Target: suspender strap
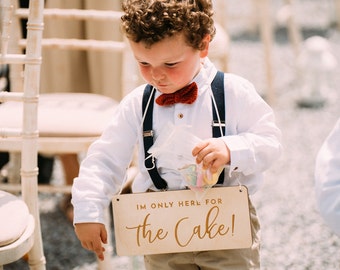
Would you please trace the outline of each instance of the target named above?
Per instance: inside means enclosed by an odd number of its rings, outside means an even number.
[[[152,85],[147,85],[144,90],[142,106],[143,114],[145,113],[145,117],[143,124],[143,137],[145,157],[145,165],[152,180],[154,184],[157,189],[164,190],[168,187],[167,183],[159,174],[156,165],[156,159],[153,157],[149,157],[148,151],[153,144],[153,132],[152,128],[153,118],[153,110],[155,91],[152,93]],[[212,129],[213,137],[219,137],[224,136],[225,132],[225,110],[224,87],[224,74],[225,73],[218,71],[211,85],[218,112],[216,112],[216,108],[213,100],[212,102],[213,118]],[[219,177],[218,184],[223,184],[224,180],[224,169]],[[146,108],[149,98],[150,100],[148,107]],[[146,113],[144,112],[147,109]]]
[[[214,99],[212,102],[213,118],[212,129],[213,137],[215,138],[219,137],[224,136],[225,132],[225,109],[224,86],[224,73],[219,71],[218,71],[211,85],[218,112],[218,114],[217,115],[216,108],[214,103]],[[224,175],[225,171],[223,170],[220,175],[217,184],[223,184],[224,180]],[[221,133],[222,130],[222,135]]]
[[[213,118],[212,130],[214,139],[215,138],[223,136],[224,136],[225,132],[225,109],[224,88],[224,73],[219,71],[218,71],[211,85],[218,112],[218,114],[217,115],[216,108],[213,100],[212,102]],[[220,134],[222,130],[223,134]]]
[[[152,85],[147,85],[144,91],[143,98],[142,108],[144,113],[146,109],[145,119],[143,123],[143,137],[145,157],[145,165],[152,180],[156,188],[162,190],[166,190],[168,186],[166,181],[159,175],[156,165],[156,159],[153,157],[149,157],[148,151],[153,144],[153,132],[152,128],[153,118],[153,110],[155,91],[153,92],[151,97],[150,97],[152,89]],[[150,98],[149,106],[146,108],[149,98]]]

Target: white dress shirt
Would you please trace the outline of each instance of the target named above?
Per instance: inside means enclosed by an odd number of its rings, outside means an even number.
[[[326,223],[334,232],[340,236],[340,118],[334,128],[324,142],[319,151],[316,159],[315,176],[315,183],[317,204],[321,215]]]
[[[104,222],[103,209],[109,205],[113,195],[118,193],[126,178],[126,171],[131,161],[136,144],[138,151],[138,160],[139,172],[133,183],[133,192],[144,192],[148,189],[156,189],[144,165],[144,155],[142,129],[142,98],[145,85],[141,85],[128,94],[121,102],[112,120],[100,138],[91,145],[86,156],[81,165],[79,175],[74,181],[72,192],[72,200],[75,215],[74,222]],[[258,94],[251,83],[241,77],[227,73],[224,78],[226,115],[226,135],[223,139],[229,148],[231,155],[230,165],[226,166],[227,171],[223,185],[228,186],[240,184],[247,186],[250,194],[254,193],[259,187],[262,181],[262,173],[279,157],[281,150],[280,138],[282,134],[275,124],[273,111]],[[198,99],[192,104],[177,104],[170,106],[159,106],[155,102],[153,112],[153,128],[156,140],[161,132],[168,132],[162,128],[168,124],[176,126],[185,125],[191,126],[191,131],[193,135],[201,139],[212,138],[212,116],[211,83],[217,72],[215,66],[206,58],[199,73],[193,80],[198,86]],[[159,159],[157,165],[162,178],[166,180],[170,190],[183,189],[185,185],[179,172],[172,169],[168,166],[166,161]],[[157,91],[155,98],[162,94]]]

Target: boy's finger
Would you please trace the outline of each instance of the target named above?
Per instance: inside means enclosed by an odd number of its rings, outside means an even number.
[[[102,252],[99,254],[96,253],[99,260],[103,261],[104,259],[104,254]]]
[[[101,248],[103,249],[99,252],[96,252],[96,254],[98,258],[98,259],[103,260],[104,260],[104,256],[105,248]]]
[[[97,256],[100,260],[104,260],[104,254],[102,253],[106,250],[101,246],[100,242],[99,245],[97,244],[93,246],[93,250],[96,254]]]
[[[101,240],[104,244],[107,244],[107,232],[105,228],[101,230],[101,236],[100,234]]]
[[[208,145],[208,142],[204,142],[204,141],[199,143],[193,148],[192,153],[193,156],[197,156],[197,155],[202,149]]]
[[[91,250],[91,249],[87,243],[88,242],[82,241],[81,243],[83,248],[88,249],[86,250]]]

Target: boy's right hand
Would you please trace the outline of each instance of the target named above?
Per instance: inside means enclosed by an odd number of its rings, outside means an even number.
[[[95,252],[99,260],[104,260],[104,253],[105,249],[102,245],[102,243],[107,244],[107,232],[104,225],[100,223],[79,223],[75,224],[75,232],[82,245],[84,248],[89,250]]]

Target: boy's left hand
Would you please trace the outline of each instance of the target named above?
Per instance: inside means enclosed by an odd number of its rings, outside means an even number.
[[[221,138],[213,138],[202,141],[193,148],[192,154],[196,159],[197,164],[202,163],[204,169],[210,169],[211,173],[216,173],[220,167],[224,166],[230,163],[230,151],[228,147],[225,143]]]

